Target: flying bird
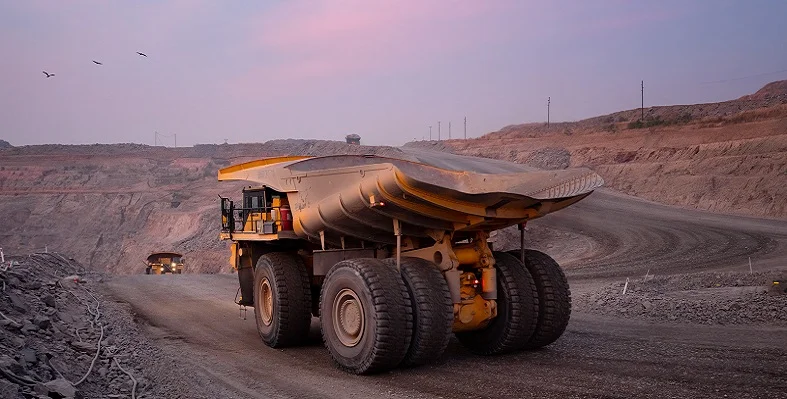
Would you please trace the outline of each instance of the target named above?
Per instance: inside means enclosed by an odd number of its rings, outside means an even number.
[[[53,73],[51,74],[45,71],[41,71],[46,75],[46,78],[50,78],[51,77],[56,75]]]
[[[147,55],[141,52],[135,52],[139,55],[145,57],[147,57]]]
[[[98,65],[103,65],[103,63],[95,60],[92,61],[92,62]]]

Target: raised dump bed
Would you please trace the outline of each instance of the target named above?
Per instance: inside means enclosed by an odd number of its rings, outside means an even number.
[[[452,333],[474,353],[493,354],[548,345],[562,334],[570,316],[570,291],[558,263],[544,253],[523,249],[512,254],[493,251],[488,241],[490,231],[524,223],[580,201],[604,182],[596,173],[584,168],[550,171],[531,171],[519,165],[475,158],[412,151],[403,159],[368,156],[285,157],[262,159],[220,169],[218,180],[244,180],[252,184],[244,189],[241,207],[222,197],[222,239],[231,240],[231,265],[238,271],[241,295],[238,304],[254,306],[258,330],[264,342],[272,348],[298,344],[306,339],[312,315],[320,317],[324,342],[338,366],[355,373],[369,373],[403,365],[430,363],[442,354]]]

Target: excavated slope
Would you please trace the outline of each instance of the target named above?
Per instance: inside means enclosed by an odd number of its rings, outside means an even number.
[[[282,155],[374,154],[403,157],[401,150],[388,147],[350,146],[340,142],[305,140],[277,140],[262,144],[208,145],[174,149],[131,144],[78,146],[51,145],[18,147],[0,150],[0,246],[8,253],[25,253],[47,249],[67,253],[94,268],[120,274],[142,272],[144,259],[153,251],[174,250],[186,253],[187,272],[216,272],[228,269],[228,245],[218,240],[220,218],[218,195],[239,198],[243,183],[218,183],[216,176],[220,167],[257,158]]]

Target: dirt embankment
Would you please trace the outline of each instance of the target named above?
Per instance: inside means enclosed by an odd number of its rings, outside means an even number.
[[[144,268],[142,261],[153,251],[175,250],[186,254],[186,272],[217,272],[228,268],[227,244],[218,240],[219,221],[218,196],[239,197],[243,183],[218,183],[216,176],[219,168],[247,160],[280,155],[325,155],[342,153],[400,155],[399,148],[352,146],[339,142],[304,140],[277,140],[261,144],[203,145],[187,148],[168,148],[131,144],[75,146],[51,145],[16,147],[0,150],[0,244],[7,253],[24,253],[45,249],[66,252],[93,268],[121,274],[141,272]]]
[[[458,154],[479,156],[513,161],[547,169],[585,166],[593,169],[605,178],[606,186],[628,194],[668,204],[717,212],[787,219],[787,99],[787,81],[771,83],[753,95],[722,103],[647,108],[644,122],[639,120],[639,110],[631,110],[577,122],[552,124],[548,127],[540,123],[510,126],[477,139],[448,141],[439,143],[417,142],[407,145],[444,148]]]

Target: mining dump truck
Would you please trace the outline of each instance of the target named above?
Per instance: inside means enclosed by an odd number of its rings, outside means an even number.
[[[145,274],[165,274],[169,273],[174,274],[182,274],[185,261],[182,254],[171,252],[158,252],[147,256]]]
[[[522,165],[468,157],[422,154],[401,159],[372,156],[283,157],[263,159],[226,167],[218,172],[219,181],[239,180],[249,182],[242,190],[242,203],[221,197],[222,230],[219,238],[231,241],[230,263],[239,277],[239,305],[253,306],[258,331],[264,344],[276,348],[303,344],[307,338],[312,316],[319,317],[323,342],[337,366],[349,372],[363,374],[428,363],[441,356],[452,334],[471,351],[485,356],[542,347],[560,338],[569,320],[571,304],[569,286],[559,265],[545,253],[525,248],[525,223],[578,202],[604,183],[593,171],[581,168],[553,171],[526,170]],[[511,226],[521,226],[521,248],[507,252],[495,251],[488,238],[493,231]]]

